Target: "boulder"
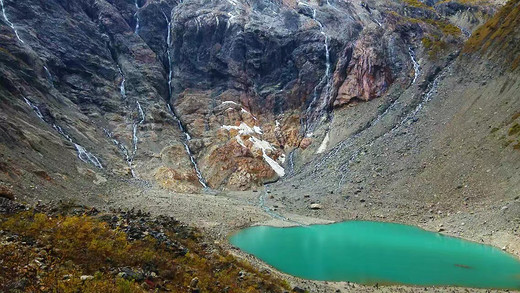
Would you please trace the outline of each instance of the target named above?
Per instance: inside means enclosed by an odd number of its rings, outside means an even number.
[[[308,207],[312,210],[318,210],[322,209],[322,205],[317,203],[313,203]]]

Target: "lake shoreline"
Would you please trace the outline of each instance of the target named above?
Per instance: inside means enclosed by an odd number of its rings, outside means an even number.
[[[170,215],[185,223],[201,228],[209,241],[214,242],[223,247],[234,255],[248,261],[256,267],[288,280],[294,286],[307,289],[311,292],[363,292],[423,292],[426,287],[429,292],[464,292],[468,288],[450,287],[438,287],[391,286],[378,288],[345,282],[324,282],[301,279],[280,272],[250,255],[239,250],[228,242],[228,237],[244,228],[260,225],[267,225],[280,227],[295,225],[278,219],[274,219],[258,206],[258,198],[261,191],[229,192],[217,194],[173,194],[165,190],[153,187],[145,190],[128,190],[121,186],[112,198],[105,203],[109,206],[119,208],[135,208],[150,212],[154,215]],[[512,222],[504,223],[492,209],[487,208],[486,203],[467,207],[464,212],[436,215],[432,219],[429,210],[421,209],[412,204],[399,206],[396,210],[374,206],[360,210],[359,204],[346,207],[339,211],[326,206],[319,210],[312,210],[302,205],[297,209],[293,203],[286,201],[284,206],[279,206],[275,211],[290,219],[307,224],[325,224],[353,220],[392,222],[415,226],[428,231],[437,232],[442,229],[441,234],[456,237],[483,244],[492,245],[520,258],[520,237],[511,232],[518,227]],[[268,198],[267,205],[273,208],[272,199]],[[476,292],[486,292],[486,289],[470,289]],[[516,202],[503,203],[514,207]]]

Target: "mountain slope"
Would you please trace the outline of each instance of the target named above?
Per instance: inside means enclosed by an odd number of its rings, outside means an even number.
[[[436,7],[412,2],[317,2],[226,1],[178,2],[172,1],[49,1],[44,4],[38,1],[21,2],[4,0],[1,20],[2,100],[2,145],[6,155],[2,160],[7,176],[0,179],[21,195],[28,194],[13,182],[22,179],[51,193],[59,193],[62,187],[72,194],[98,181],[100,191],[121,179],[144,180],[141,184],[154,184],[175,192],[200,192],[204,186],[236,190],[247,189],[278,178],[289,172],[285,159],[293,149],[317,148],[336,109],[377,98],[392,99],[389,93],[399,93],[416,79],[414,69],[428,72],[431,64],[445,64],[446,56],[461,46],[463,38],[460,29],[450,23],[446,15],[467,9],[465,4],[442,14]],[[469,5],[472,19],[485,19],[496,5]],[[46,174],[44,182],[34,173]]]

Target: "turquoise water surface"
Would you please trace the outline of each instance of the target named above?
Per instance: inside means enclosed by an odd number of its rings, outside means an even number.
[[[283,228],[260,226],[245,229],[230,237],[230,242],[244,251],[254,255],[282,272],[306,279],[334,281],[348,281],[365,284],[400,284],[454,286],[505,289],[520,289],[520,260],[494,247],[467,241],[430,232],[411,226],[389,223],[358,221],[350,221],[327,225],[318,225]]]

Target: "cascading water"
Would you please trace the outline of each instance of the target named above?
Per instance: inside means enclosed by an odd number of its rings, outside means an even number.
[[[2,10],[2,14],[4,19],[7,24],[14,32],[18,40],[19,41],[23,44],[25,44],[24,40],[22,39],[21,38],[13,23],[8,19],[5,8],[4,4],[4,0],[0,0],[0,5]],[[44,65],[43,68],[47,76],[47,78],[51,86],[54,86],[52,75],[49,70],[47,66]],[[39,56],[37,57],[45,63],[45,61]]]
[[[120,85],[120,93],[122,97],[123,100],[126,99],[126,92],[125,85],[126,79],[124,74],[121,68],[121,67],[118,66],[119,71],[122,78]]]
[[[133,150],[131,153],[125,145],[125,144],[115,139],[113,133],[106,129],[103,129],[105,134],[108,138],[112,139],[113,144],[120,150],[123,155],[126,162],[130,170],[132,177],[136,179],[136,174],[133,165],[133,160],[137,151],[137,147],[138,139],[137,134],[138,126],[144,123],[145,118],[143,109],[137,100],[136,103],[140,117],[140,119],[138,122],[134,122],[132,126],[132,138]],[[122,99],[126,101],[126,89],[125,87],[126,79],[121,67],[118,64],[118,69],[121,76],[121,81],[119,86]]]
[[[24,42],[19,35],[19,34],[14,25],[8,18],[6,12],[4,5],[4,1],[2,0],[0,0],[0,3],[2,10],[3,17],[8,26],[13,30],[18,40],[22,43],[24,43]]]
[[[82,146],[75,142],[73,140],[59,125],[55,124],[51,125],[57,132],[74,145],[78,154],[78,158],[84,162],[86,163],[90,163],[97,167],[101,169],[103,169],[103,167],[99,160],[96,156],[89,152]]]
[[[416,60],[416,56],[414,51],[410,46],[409,49],[409,53],[411,60],[413,64],[414,70],[414,77],[412,83],[413,84],[416,82],[420,74],[420,66]]]
[[[184,135],[184,139],[182,142],[193,166],[197,176],[199,182],[204,188],[208,187],[206,182],[204,178],[192,153],[189,147],[188,143],[191,139],[191,137],[185,129],[178,117],[175,113],[170,105],[171,104],[168,104],[168,108],[174,119],[177,123],[179,128]]]
[[[403,118],[403,123],[398,124],[400,125],[399,126],[404,124],[404,122],[405,122],[411,119],[413,120],[415,119],[417,114],[423,109],[425,104],[429,102],[432,98],[433,94],[437,92],[438,85],[441,79],[445,77],[448,72],[451,71],[451,64],[448,66],[440,73],[438,75],[434,80],[430,88],[427,93],[423,95],[423,97],[421,101],[416,107],[412,113],[404,119]]]
[[[84,162],[87,163],[91,163],[97,167],[101,169],[103,168],[101,163],[99,162],[98,158],[86,150],[85,148],[78,144],[74,143],[74,145],[78,153],[78,158]]]
[[[136,176],[133,167],[132,162],[133,164],[133,160],[126,146],[121,142],[114,138],[114,137],[113,133],[106,129],[103,129],[105,134],[108,138],[112,139],[113,144],[120,150],[124,157],[124,158],[128,165],[130,169],[133,178],[137,177]]]
[[[312,19],[317,23],[320,29],[320,33],[324,36],[324,45],[326,61],[326,67],[325,72],[319,83],[316,86],[313,91],[313,99],[307,108],[306,113],[305,131],[307,136],[311,136],[317,120],[323,116],[323,111],[327,109],[330,102],[331,94],[331,88],[332,76],[330,59],[329,36],[325,33],[323,24],[316,18],[316,9],[313,9]],[[324,97],[320,105],[318,105],[319,101],[322,96]]]
[[[28,100],[27,98],[23,97],[23,98],[27,105],[29,105],[35,113],[42,121],[46,122],[41,112],[38,107]]]
[[[140,8],[138,2],[138,0],[135,0],[135,6],[137,10],[136,11],[134,15],[135,21],[136,19],[135,34],[138,34],[140,26],[139,10]]]
[[[137,152],[138,146],[138,127],[145,121],[145,117],[144,112],[139,102],[140,101],[136,101],[137,106],[140,119],[139,121],[133,123],[133,140],[132,138],[133,143],[133,147],[132,158],[134,158]]]
[[[190,149],[188,143],[191,139],[191,137],[182,124],[182,123],[170,104],[168,102],[167,106],[174,119],[177,123],[179,128],[184,135],[183,144],[192,164],[197,176],[199,182],[204,188],[208,188],[207,184]],[[171,101],[172,97],[172,84],[173,72],[171,54],[172,45],[171,34],[171,20],[163,13],[164,17],[165,16],[168,28],[167,29],[167,53],[169,73],[168,76],[168,101]]]
[[[97,157],[88,151],[82,146],[77,143],[58,125],[54,123],[52,126],[58,133],[75,146],[78,156],[80,160],[86,163],[90,163],[99,168],[102,169],[104,168]],[[34,113],[43,121],[48,123],[44,118],[39,108],[33,103],[24,97],[25,103],[30,106]]]
[[[43,66],[45,72],[47,76],[48,81],[51,86],[54,86],[53,79],[52,75],[47,67],[48,66]]]
[[[75,142],[73,140],[66,132],[64,132],[62,128],[56,124],[51,125],[57,132],[74,145],[78,154],[78,158],[84,162],[86,163],[90,163],[97,167],[101,169],[103,169],[103,167],[98,158],[94,155],[88,151],[82,146]]]
[[[168,76],[168,98],[171,99],[172,95],[172,86],[173,72],[171,66],[172,62],[171,55],[171,49],[172,45],[171,36],[171,21],[163,11],[163,14],[167,23],[167,54],[169,71]]]
[[[88,151],[82,146],[75,142],[73,140],[68,134],[66,134],[60,126],[56,124],[52,124],[52,126],[57,132],[74,145],[78,154],[78,158],[82,161],[86,163],[90,163],[99,168],[102,169],[104,168],[97,157]],[[8,19],[5,8],[3,0],[0,0],[0,5],[2,10],[2,14],[4,19],[8,26],[12,28],[17,38],[21,43],[25,43],[21,38],[13,23]],[[45,119],[38,107],[31,102],[27,98],[23,97],[26,104],[30,106],[35,114],[44,122],[49,123]],[[43,66],[50,83],[53,84],[52,76],[47,66]]]

